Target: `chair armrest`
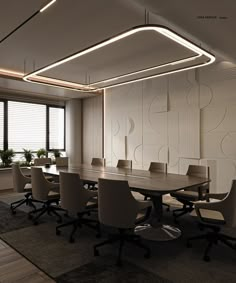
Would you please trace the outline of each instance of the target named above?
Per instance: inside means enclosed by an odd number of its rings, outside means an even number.
[[[229,193],[209,193],[206,195],[206,199],[209,203],[210,199],[216,199],[220,200],[224,199],[227,195]]]
[[[205,201],[201,202],[201,201],[195,203],[195,209],[198,216],[202,221],[204,221],[204,217],[201,214],[201,209],[208,210],[217,211],[221,213],[223,216],[223,211],[222,207],[224,206],[223,202],[219,200],[220,201],[210,202]]]
[[[203,200],[204,199],[203,195],[205,192],[205,194],[209,192],[209,183],[206,183],[198,187],[198,198],[199,200]]]

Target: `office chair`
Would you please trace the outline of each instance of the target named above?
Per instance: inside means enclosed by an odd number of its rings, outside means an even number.
[[[46,164],[52,164],[52,162],[51,158],[35,158],[34,161],[34,166],[44,166]]]
[[[194,202],[198,201],[199,200],[204,200],[206,196],[206,193],[209,193],[209,184],[207,183],[197,187],[193,187],[178,191],[169,194],[183,204],[183,207],[179,209],[174,209],[173,214],[175,222],[177,222],[177,218],[178,218],[187,213],[190,213],[194,208]],[[186,175],[199,177],[204,178],[209,178],[209,167],[198,165],[189,165],[188,170]]]
[[[16,208],[17,208],[24,204],[29,205],[33,207],[35,207],[33,203],[32,204],[32,200],[31,196],[32,196],[31,190],[32,192],[31,178],[24,175],[21,170],[19,165],[17,164],[12,164],[13,187],[14,192],[20,193],[25,192],[24,198],[14,202],[13,201],[10,205],[11,211],[14,215],[16,212]]]
[[[115,167],[119,168],[128,169],[132,169],[132,160],[125,160],[119,159],[117,163],[117,166]]]
[[[81,180],[79,174],[75,173],[64,172],[60,172],[60,187],[61,203],[61,207],[67,211],[71,215],[76,216],[76,218],[70,221],[60,225],[56,227],[56,234],[60,235],[61,231],[59,230],[64,227],[72,225],[73,229],[70,235],[69,241],[74,243],[74,235],[78,227],[83,227],[81,226],[86,225],[91,228],[96,229],[99,235],[100,234],[99,227],[99,222],[96,220],[84,218],[85,215],[89,215],[91,211],[92,213],[97,207],[97,191],[90,191],[84,188]]]
[[[191,248],[191,241],[201,239],[207,239],[208,244],[205,250],[203,259],[206,261],[210,261],[209,253],[211,249],[214,244],[218,244],[219,241],[224,244],[233,249],[236,250],[236,238],[229,236],[225,234],[221,233],[221,227],[229,227],[231,228],[236,226],[236,180],[233,180],[230,192],[221,194],[211,194],[211,193],[207,195],[207,202],[199,202],[195,203],[195,209],[196,213],[199,218],[201,224],[204,228],[211,229],[207,233],[192,237],[187,240],[187,246]],[[210,200],[212,197],[214,200],[212,203]]]
[[[92,164],[92,166],[105,167],[106,165],[106,159],[104,158],[92,158],[91,166]],[[89,181],[87,181],[83,183],[85,184],[83,185],[87,186],[88,189],[93,190],[97,190],[97,182]]]
[[[68,163],[69,159],[68,157],[56,157],[56,166],[59,167],[68,167]]]
[[[167,173],[167,163],[155,162],[151,162],[149,167],[149,171],[155,173]],[[170,209],[170,205],[165,203],[162,203],[162,205],[167,207],[166,210],[169,211]]]
[[[58,206],[60,198],[59,189],[59,183],[57,183],[49,182],[45,177],[42,171],[42,168],[38,167],[31,167],[32,192],[32,197],[33,201],[42,204],[42,207],[38,209],[32,211],[28,214],[30,219],[32,218],[34,224],[36,225],[38,224],[38,220],[42,215],[46,213],[49,215],[53,214],[57,216],[58,222],[61,222],[61,216],[56,212],[59,211],[66,211]],[[35,214],[37,215],[33,218],[34,213]],[[52,203],[56,204],[58,205],[52,205],[54,204]]]
[[[108,239],[94,246],[94,255],[98,257],[99,253],[98,248],[104,245],[119,242],[119,251],[117,261],[117,265],[122,265],[121,256],[123,247],[126,241],[127,242],[131,243],[145,250],[145,257],[148,258],[150,257],[150,249],[141,242],[140,236],[133,233],[136,224],[140,223],[148,218],[151,210],[151,205],[152,205],[150,201],[137,201],[132,195],[127,181],[114,180],[104,179],[99,179],[98,184],[98,214],[100,223],[107,226],[115,228],[118,230],[116,234],[110,234]],[[146,215],[141,218],[139,214],[140,210],[146,210]]]

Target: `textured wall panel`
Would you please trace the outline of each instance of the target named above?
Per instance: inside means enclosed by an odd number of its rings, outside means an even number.
[[[83,123],[83,163],[90,164],[93,157],[102,157],[102,145],[103,139],[102,132],[103,134],[102,127],[103,127],[102,122],[102,95],[97,96],[83,100],[83,115],[82,119]]]
[[[187,109],[184,111],[179,112],[179,153],[180,157],[193,158],[200,158],[200,111],[199,109],[195,109],[189,110]]]

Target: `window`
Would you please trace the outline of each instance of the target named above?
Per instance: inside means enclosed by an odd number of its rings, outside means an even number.
[[[4,147],[4,102],[0,102],[0,149],[1,151]]]
[[[8,104],[8,148],[10,148],[17,152],[22,152],[24,148],[36,151],[40,148],[46,148],[46,105],[27,103],[9,101]]]
[[[64,141],[64,127],[65,129],[64,120],[64,108],[54,107],[49,107],[49,149],[61,149],[61,150],[65,148]]]

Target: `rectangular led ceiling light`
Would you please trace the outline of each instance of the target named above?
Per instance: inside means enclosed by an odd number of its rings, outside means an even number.
[[[102,90],[134,82],[145,80],[178,72],[208,65],[215,61],[215,56],[179,35],[166,27],[157,25],[142,25],[130,29],[117,35],[70,55],[42,68],[25,75],[23,79],[28,82],[35,83],[44,84],[56,87],[88,92]]]

